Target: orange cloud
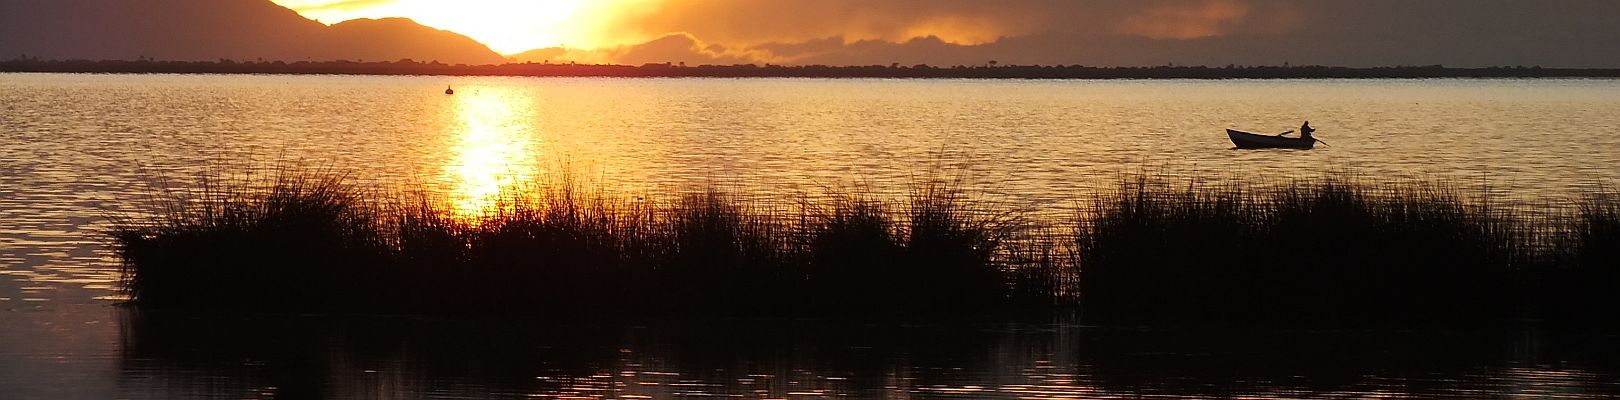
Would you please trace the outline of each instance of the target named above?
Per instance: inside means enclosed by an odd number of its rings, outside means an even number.
[[[662,63],[684,63],[694,65],[709,64],[722,65],[755,63],[770,60],[770,55],[746,50],[734,50],[718,44],[705,44],[688,33],[673,34],[642,44],[624,47],[610,51],[610,58],[619,63],[631,64]]]
[[[993,42],[1010,32],[997,21],[989,19],[966,16],[939,16],[914,23],[897,37],[882,38],[892,41],[904,41],[917,38],[936,37],[948,43],[966,45],[975,45]]]
[[[730,48],[717,44],[705,43],[687,33],[675,33],[640,44],[594,49],[563,48],[559,47],[538,49],[514,55],[510,59],[519,62],[552,62],[561,63],[572,62],[592,64],[625,64],[632,65],[664,63],[695,65],[719,65],[750,64],[776,62],[778,58],[763,50],[746,48]]]
[[[935,36],[954,43],[974,44],[990,42],[1003,35],[1026,33],[1017,17],[1029,13],[1029,8],[975,0],[897,0],[877,1],[843,0],[616,0],[637,5],[616,8],[616,13],[599,15],[596,37],[625,44],[636,43],[663,37],[673,33],[686,33],[701,39],[736,46],[752,46],[766,43],[793,42],[833,37],[844,38],[849,41],[878,40],[901,42],[920,37]]]

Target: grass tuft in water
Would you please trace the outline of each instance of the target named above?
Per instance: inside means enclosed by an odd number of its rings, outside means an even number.
[[[1513,222],[1485,203],[1464,201],[1451,189],[1441,185],[1369,184],[1342,177],[1267,185],[1223,183],[1213,187],[1176,187],[1163,179],[1142,175],[1129,180],[1096,201],[1082,222],[1077,244],[1082,270],[1081,293],[1087,318],[1099,321],[1126,322],[1157,321],[1327,321],[1362,323],[1480,320],[1507,316],[1512,295],[1507,277],[1522,249],[1515,241]]]
[[[1535,292],[1540,314],[1562,323],[1581,324],[1620,324],[1620,318],[1615,317],[1612,310],[1620,307],[1620,295],[1614,288],[1620,284],[1620,193],[1601,189],[1580,199],[1572,216],[1565,217],[1569,222],[1556,231],[1550,255],[1544,257],[1547,262],[1532,276],[1538,284]]]
[[[151,218],[127,218],[112,233],[126,276],[125,288],[137,304],[165,307],[277,310],[378,310],[568,314],[606,312],[758,314],[844,314],[981,311],[1012,305],[1013,282],[1033,271],[1013,268],[1004,242],[1014,225],[965,199],[961,191],[942,182],[921,185],[905,208],[855,197],[800,207],[796,213],[712,187],[663,199],[625,201],[598,191],[584,191],[572,178],[511,190],[477,219],[460,216],[423,195],[402,196],[403,201],[381,202],[349,183],[347,175],[283,169],[271,182],[205,182],[201,191],[167,192]],[[1057,304],[1035,293],[1041,286],[1024,283],[1017,298],[1033,304]]]
[[[121,257],[125,288],[144,305],[240,309],[303,309],[330,306],[368,308],[390,297],[378,292],[380,280],[386,278],[390,251],[378,223],[378,207],[366,200],[368,194],[348,182],[346,175],[326,173],[304,174],[282,172],[271,178],[205,178],[196,191],[160,197],[154,207],[159,211],[149,219],[122,219],[113,230],[115,250]]]

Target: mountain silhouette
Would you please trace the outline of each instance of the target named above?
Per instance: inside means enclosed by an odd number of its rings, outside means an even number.
[[[0,1],[0,59],[26,56],[44,59],[66,59],[253,60],[316,61],[361,59],[371,61],[410,59],[458,64],[487,64],[503,62],[504,58],[467,36],[423,26],[407,19],[356,20],[326,26],[266,0],[44,0]]]
[[[509,61],[518,63],[527,62],[539,63],[546,62],[561,62],[565,63],[570,60],[565,59],[570,53],[569,49],[561,47],[550,47],[530,50],[508,56]]]
[[[383,61],[410,58],[420,61],[436,60],[454,64],[499,64],[505,62],[505,58],[469,37],[451,32],[426,27],[406,18],[385,18],[381,19],[357,19],[334,24],[328,28],[329,41],[325,47],[331,56]]]

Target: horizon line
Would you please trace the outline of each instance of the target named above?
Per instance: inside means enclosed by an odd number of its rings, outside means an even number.
[[[392,60],[336,59],[316,60],[290,60],[257,58],[250,60],[223,58],[207,60],[161,59],[139,56],[135,59],[113,58],[92,59],[86,58],[58,58],[44,59],[23,54],[16,57],[0,60],[0,64],[31,63],[116,63],[248,65],[335,64],[383,64],[478,68],[517,66],[611,67],[624,68],[875,68],[898,69],[1005,69],[1028,68],[1129,69],[1326,69],[1349,70],[1416,69],[1473,70],[1522,69],[1561,71],[1599,71],[1620,70],[1620,65],[1603,67],[1583,66],[1579,67],[1531,65],[1448,66],[1444,64],[1398,64],[1371,66],[1358,66],[1315,64],[1231,64],[1223,65],[1166,63],[1153,65],[1038,64],[1002,63],[992,60],[983,63],[939,65],[925,63],[853,64],[742,63],[689,65],[681,61],[653,62],[638,64],[532,61],[520,61],[508,58],[506,62],[498,64],[484,64],[446,63],[436,60],[417,60],[411,57]]]

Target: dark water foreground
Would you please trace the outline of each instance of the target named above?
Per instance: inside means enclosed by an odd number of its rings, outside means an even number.
[[[986,319],[919,322],[867,322],[831,319],[649,319],[601,322],[372,316],[347,317],[211,314],[118,310],[117,397],[132,398],[558,398],[731,397],[754,398],[1059,398],[1121,396],[1367,397],[1371,396],[1476,397],[1480,396],[1609,397],[1620,395],[1620,337],[1610,334],[1560,332],[1527,325],[1495,330],[1315,330],[1224,328],[1147,329],[1086,327],[1064,317],[1018,321]]]
[[[9,399],[334,398],[953,398],[1247,397],[1251,398],[1374,397],[1447,397],[1612,398],[1620,393],[1620,332],[1556,330],[1529,322],[1498,329],[1361,330],[1276,328],[1111,328],[1079,325],[1066,317],[1034,319],[968,319],[898,322],[827,319],[645,318],[603,321],[386,316],[319,316],[142,311],[121,305],[48,303],[43,307],[6,307],[0,313],[0,397]]]

